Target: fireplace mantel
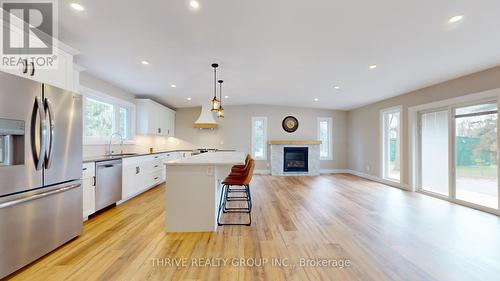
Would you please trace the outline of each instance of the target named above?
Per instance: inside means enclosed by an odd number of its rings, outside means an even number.
[[[270,140],[269,143],[271,145],[319,145],[323,142],[320,140]]]

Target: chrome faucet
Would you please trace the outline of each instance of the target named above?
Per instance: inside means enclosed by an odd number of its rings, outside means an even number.
[[[113,150],[112,152],[111,148],[113,137],[114,136],[116,135],[120,137],[120,153],[123,154],[123,147],[124,139],[122,135],[120,133],[116,132],[110,136],[109,146],[108,147],[108,152],[110,156],[113,155]]]

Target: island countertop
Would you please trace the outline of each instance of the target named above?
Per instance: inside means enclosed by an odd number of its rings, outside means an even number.
[[[208,152],[204,153],[190,157],[173,160],[165,161],[164,164],[167,165],[227,165],[231,165],[244,164],[245,162],[246,154],[242,152]]]

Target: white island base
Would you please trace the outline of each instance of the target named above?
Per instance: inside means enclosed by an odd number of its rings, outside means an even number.
[[[238,152],[208,152],[191,157],[175,160],[165,162],[166,170],[166,232],[211,232],[217,230],[217,216],[220,194],[222,189],[221,182],[230,172],[232,166],[238,164],[244,164],[246,154]]]

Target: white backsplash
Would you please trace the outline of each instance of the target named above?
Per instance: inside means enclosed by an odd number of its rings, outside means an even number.
[[[134,140],[134,144],[123,144],[123,153],[149,153],[149,148],[153,148],[153,151],[176,150],[184,150],[182,149],[191,150],[197,148],[190,143],[174,137],[141,136],[137,136]],[[108,153],[109,144],[107,142],[106,144],[90,145],[83,145],[83,157],[87,157],[98,156],[103,155]],[[119,153],[120,147],[120,143],[119,139],[113,139],[112,149],[115,153]]]

